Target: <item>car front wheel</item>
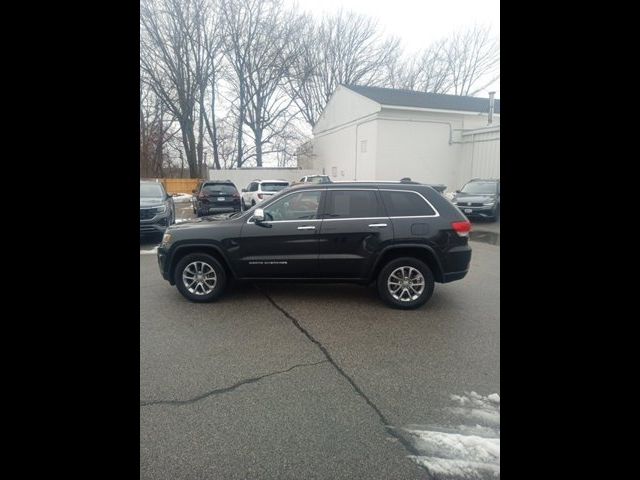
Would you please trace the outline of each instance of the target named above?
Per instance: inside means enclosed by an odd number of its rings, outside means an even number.
[[[222,293],[227,283],[227,278],[226,273],[220,262],[210,255],[197,253],[184,256],[178,263],[175,270],[174,278],[177,288],[184,297],[194,302],[208,302],[216,300]]]
[[[433,293],[435,284],[433,273],[425,263],[413,257],[403,257],[392,260],[383,267],[378,277],[377,284],[380,297],[390,306],[401,309],[412,309],[420,307],[430,299]]]

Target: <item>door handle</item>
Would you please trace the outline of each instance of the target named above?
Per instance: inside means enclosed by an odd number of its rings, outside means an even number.
[[[298,229],[296,230],[315,230],[316,227],[314,226],[301,226],[296,228]]]
[[[385,223],[378,223],[376,224],[370,224],[367,226],[371,227],[375,227],[380,228],[387,227],[387,224]]]

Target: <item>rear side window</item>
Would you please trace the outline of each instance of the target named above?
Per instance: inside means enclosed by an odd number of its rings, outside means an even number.
[[[325,210],[325,218],[355,218],[378,217],[382,214],[377,198],[374,191],[355,191],[330,191]]]
[[[421,196],[413,192],[385,191],[380,190],[388,215],[392,217],[409,216],[430,216],[435,215],[435,211],[430,206]]]
[[[283,182],[275,182],[271,183],[262,183],[261,186],[261,190],[265,192],[275,192],[279,191],[288,186],[288,184]]]

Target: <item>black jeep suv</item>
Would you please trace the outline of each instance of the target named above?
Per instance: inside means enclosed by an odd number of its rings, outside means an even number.
[[[443,196],[426,184],[378,183],[302,184],[283,190],[264,202],[246,211],[228,215],[210,216],[173,226],[168,229],[158,250],[158,261],[162,276],[190,300],[198,302],[211,301],[220,296],[229,279],[354,282],[365,284],[376,282],[379,294],[391,306],[407,309],[421,306],[432,296],[435,282],[445,283],[461,279],[468,273],[471,254],[468,239],[470,224],[463,214]]]

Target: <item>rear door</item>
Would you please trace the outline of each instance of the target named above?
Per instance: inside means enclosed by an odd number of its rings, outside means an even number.
[[[393,240],[393,231],[390,221],[384,212],[377,189],[337,189],[327,191],[320,236],[320,247],[319,264],[321,276],[339,278],[366,278],[375,254],[385,243]]]
[[[243,224],[239,245],[239,263],[238,268],[242,277],[257,278],[309,278],[317,276],[318,264],[318,235],[322,221],[319,217],[320,207],[323,200],[324,188],[315,190],[304,190],[286,194],[269,205],[264,207],[265,222],[256,223],[251,217]]]

